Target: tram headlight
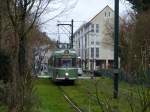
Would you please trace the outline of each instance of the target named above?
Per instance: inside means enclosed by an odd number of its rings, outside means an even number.
[[[69,76],[69,73],[65,73],[65,76]]]

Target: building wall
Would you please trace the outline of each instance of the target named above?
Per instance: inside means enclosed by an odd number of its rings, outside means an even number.
[[[94,70],[100,68],[109,68],[110,64],[112,64],[112,62],[114,58],[114,49],[112,36],[111,38],[110,35],[107,35],[108,26],[111,25],[113,26],[114,20],[114,11],[108,6],[106,6],[103,10],[94,17],[87,23],[82,25],[74,34],[74,47],[81,58],[83,63],[83,68],[86,69],[92,70],[94,66]],[[94,26],[94,31],[92,30],[93,28]],[[94,49],[94,53],[92,52]],[[96,53],[96,51],[100,51]],[[84,64],[87,63],[87,65]],[[87,68],[85,67],[86,65],[87,67]]]

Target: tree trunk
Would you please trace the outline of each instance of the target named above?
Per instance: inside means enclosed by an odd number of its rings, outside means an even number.
[[[18,55],[18,64],[19,76],[18,83],[20,84],[19,87],[19,111],[22,112],[23,112],[25,99],[25,86],[26,76],[28,72],[27,64],[28,60],[27,53],[27,35],[25,33],[25,26],[26,28],[25,21],[25,16],[23,16],[20,21],[20,26],[18,28],[19,44]]]
[[[19,51],[18,56],[19,70],[19,84],[20,84],[19,88],[20,92],[19,90],[20,104],[20,111],[23,111],[24,102],[25,90],[25,79],[27,71],[27,62],[26,58],[27,60],[26,55],[26,36],[22,35],[21,36],[19,40]]]

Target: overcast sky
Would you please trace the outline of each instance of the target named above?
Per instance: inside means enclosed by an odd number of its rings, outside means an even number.
[[[62,15],[61,16],[54,19],[41,26],[42,27],[42,31],[47,33],[48,34],[50,38],[52,38],[56,40],[58,39],[58,34],[57,36],[58,30],[57,25],[57,21],[69,21],[64,23],[70,23],[71,19],[75,19],[73,20],[78,22],[74,22],[74,31],[78,29],[80,25],[86,22],[87,22],[98,13],[105,7],[108,5],[114,10],[114,1],[116,0],[77,0],[77,2],[74,8],[71,9],[66,13]],[[122,16],[130,10],[131,10],[131,5],[127,2],[124,1],[126,0],[120,0],[120,16]],[[63,42],[68,42],[68,39],[67,34],[60,34],[61,40]],[[69,27],[66,26],[66,29],[62,27],[63,28],[59,28],[60,33],[68,33],[67,28],[69,31]],[[48,15],[44,17],[43,15],[42,20],[45,20],[46,17],[46,19],[51,15],[52,18],[52,13],[48,13]],[[65,22],[60,22],[63,23]]]

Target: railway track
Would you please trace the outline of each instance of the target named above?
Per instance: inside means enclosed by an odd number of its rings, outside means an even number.
[[[58,86],[58,88],[63,95],[65,99],[71,106],[75,111],[76,112],[84,112],[75,102],[71,99],[63,89],[62,87]]]

